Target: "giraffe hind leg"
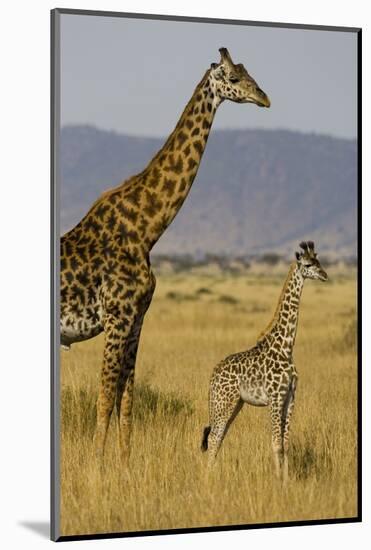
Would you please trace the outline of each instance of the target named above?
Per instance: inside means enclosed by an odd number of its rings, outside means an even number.
[[[210,427],[205,428],[204,432],[204,436],[206,435],[206,431],[208,431],[207,444],[207,448],[209,455],[209,466],[214,463],[216,456],[225,437],[233,421],[241,409],[244,403],[240,396],[229,403],[215,414]]]
[[[296,385],[296,377],[290,385],[285,401],[284,406],[282,422],[283,449],[283,462],[282,466],[283,482],[286,483],[288,479],[288,454],[289,434],[290,424],[294,408],[294,404]]]
[[[132,410],[133,400],[134,378],[134,369],[123,369],[120,375],[120,379],[117,386],[116,399],[116,405],[118,425],[118,437],[121,459],[122,464],[128,464],[130,453],[130,444],[132,424]]]

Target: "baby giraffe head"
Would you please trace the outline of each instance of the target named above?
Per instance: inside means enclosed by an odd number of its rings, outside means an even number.
[[[303,242],[298,245],[302,248],[303,252],[296,252],[297,265],[304,279],[311,279],[323,281],[328,281],[328,275],[322,267],[320,263],[314,250],[314,245],[313,241]]]
[[[214,84],[216,93],[220,100],[228,99],[235,102],[242,103],[254,103],[261,107],[270,107],[270,100],[263,90],[259,87],[256,81],[249,74],[242,64],[234,64],[226,48],[220,48],[221,60],[219,64],[214,63],[211,65],[210,74]]]

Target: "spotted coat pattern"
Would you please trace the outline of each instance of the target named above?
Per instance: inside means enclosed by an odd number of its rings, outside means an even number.
[[[292,263],[279,300],[275,314],[271,322],[259,338],[255,346],[246,351],[230,355],[216,366],[211,377],[209,392],[209,404],[210,426],[205,427],[202,450],[209,450],[209,464],[213,462],[230,425],[245,403],[255,406],[269,406],[272,426],[272,443],[277,475],[287,479],[288,471],[287,454],[290,420],[292,415],[298,376],[293,359],[293,351],[297,329],[300,299],[305,278],[327,280],[327,276],[316,257],[313,242],[301,243],[304,253],[297,255],[297,262]]]
[[[67,350],[74,342],[86,340],[104,331],[105,339],[97,413],[95,444],[98,455],[103,456],[109,420],[116,401],[121,457],[124,462],[128,461],[135,360],[144,316],[150,304],[155,288],[155,278],[150,265],[149,252],[171,222],[182,205],[195,178],[217,108],[224,99],[240,102],[249,102],[268,107],[269,99],[242,65],[234,65],[226,48],[221,48],[221,63],[212,65],[196,88],[178,123],[162,148],[143,171],[102,195],[78,224],[61,238],[61,284],[60,307],[61,345]]]

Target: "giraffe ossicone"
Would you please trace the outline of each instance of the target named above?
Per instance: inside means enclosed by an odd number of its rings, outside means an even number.
[[[288,479],[288,461],[287,457],[290,422],[292,416],[298,376],[293,359],[293,351],[297,329],[300,299],[305,279],[327,281],[328,277],[321,265],[314,250],[314,241],[303,242],[299,243],[303,253],[296,252],[296,262],[291,263],[288,275],[284,284],[273,319],[266,329],[259,337],[255,346],[245,351],[228,356],[215,367],[211,377],[209,391],[209,411],[210,425],[204,429],[201,450],[209,452],[209,465],[213,464],[222,442],[232,422],[245,403],[255,406],[269,406],[271,415],[272,435],[272,445],[276,474],[284,480]]]
[[[97,426],[95,436],[96,453],[103,456],[109,422],[115,403],[118,417],[119,437],[122,461],[128,462],[135,361],[143,320],[155,289],[155,278],[150,265],[149,255],[151,249],[174,218],[187,196],[197,172],[207,141],[216,110],[225,99],[241,103],[254,103],[259,106],[269,107],[271,102],[242,64],[235,65],[226,49],[220,48],[221,60],[206,71],[185,108],[175,128],[161,149],[142,172],[130,178],[117,187],[106,192],[96,201],[82,220],[61,238],[61,282],[60,311],[61,344],[66,350],[75,342],[87,340],[104,331],[105,339],[99,395],[97,405]]]

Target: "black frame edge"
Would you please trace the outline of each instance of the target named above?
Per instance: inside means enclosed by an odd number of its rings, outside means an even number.
[[[59,540],[60,510],[59,506],[60,486],[59,463],[59,400],[58,357],[59,341],[57,329],[59,279],[58,262],[59,254],[58,250],[59,236],[58,209],[58,192],[57,169],[58,164],[57,149],[57,137],[58,127],[57,118],[59,110],[59,65],[58,61],[59,49],[59,31],[60,19],[59,10],[50,10],[50,90],[51,94],[50,101],[50,202],[51,228],[50,253],[50,281],[51,303],[50,338],[50,396],[51,402],[50,433],[50,474],[51,478],[50,493],[50,539],[54,541]]]
[[[320,520],[311,520],[295,521],[276,523],[266,523],[246,525],[247,524],[239,525],[215,526],[177,529],[140,531],[126,532],[102,533],[82,535],[76,535],[60,536],[56,542],[63,542],[83,540],[94,540],[118,538],[124,538],[152,536],[157,536],[181,534],[190,534],[199,533],[218,532],[225,531],[223,532],[257,529],[282,528],[296,526],[310,526],[336,524],[355,523],[361,522],[360,518],[358,516],[349,518],[339,518]]]
[[[156,20],[186,22],[203,23],[220,24],[243,25],[271,27],[305,30],[318,30],[342,32],[357,32],[361,29],[358,27],[331,26],[324,25],[277,22],[257,21],[202,17],[155,14],[122,12],[99,10],[91,10],[68,8],[54,8],[59,14],[74,15],[96,16],[103,17],[117,17]]]
[[[362,522],[362,417],[362,29],[359,29],[357,35],[357,135],[358,177],[357,210],[358,214],[357,225],[357,254],[358,258],[357,265],[358,270],[357,305],[358,336],[357,347],[357,369],[358,373],[357,396],[358,444],[357,468],[358,478],[357,496],[358,498],[358,515]]]
[[[54,424],[55,406],[53,393],[54,389],[54,327],[55,321],[54,280],[54,272],[55,268],[54,261],[54,245],[55,241],[54,222],[54,167],[55,163],[54,148],[54,115],[55,109],[54,100],[55,96],[54,61],[55,49],[54,45],[55,41],[55,12],[52,10],[50,14],[50,116],[50,227],[51,231],[50,240],[50,282],[51,304],[50,333],[50,398],[51,402],[50,433],[50,500],[50,536],[51,540],[56,540],[55,525],[55,505],[54,507],[56,483],[54,468],[55,460],[54,431]]]

